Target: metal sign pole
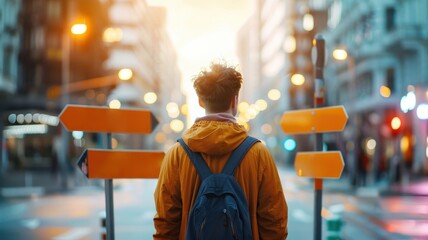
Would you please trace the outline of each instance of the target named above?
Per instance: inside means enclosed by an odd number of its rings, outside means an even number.
[[[324,86],[324,78],[323,73],[325,62],[325,40],[323,36],[318,33],[315,37],[315,47],[314,51],[315,56],[313,56],[315,63],[315,71],[314,94],[314,107],[316,108],[324,106],[325,102],[324,93],[325,93]],[[321,217],[322,203],[322,199],[323,179],[319,178],[314,178],[314,195],[315,193],[314,201],[314,240],[322,240],[322,221]],[[323,133],[315,133],[315,151],[323,151]]]
[[[114,225],[114,215],[113,194],[113,179],[105,179],[105,190],[106,210],[106,227],[107,239],[110,240],[114,240],[115,238]],[[106,134],[107,138],[107,149],[112,149],[112,136],[111,132]]]

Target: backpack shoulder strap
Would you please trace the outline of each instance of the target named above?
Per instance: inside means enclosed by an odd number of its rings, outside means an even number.
[[[179,142],[186,152],[197,171],[201,179],[202,180],[203,180],[212,174],[208,166],[203,158],[199,152],[193,152],[187,145],[181,137],[180,139],[176,140]]]
[[[224,168],[223,169],[222,173],[230,175],[234,174],[235,170],[248,151],[255,143],[261,141],[251,136],[247,136],[247,138],[233,151],[232,152]]]

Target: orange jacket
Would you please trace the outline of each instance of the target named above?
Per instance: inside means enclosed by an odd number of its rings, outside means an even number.
[[[253,239],[266,239],[270,240],[286,238],[288,233],[287,228],[288,210],[280,180],[274,160],[265,145],[257,142],[249,151],[235,171],[235,177],[242,188],[247,200],[249,207],[252,229]],[[155,194],[155,200],[157,213],[154,218],[156,233],[153,235],[154,239],[185,239],[187,225],[189,213],[196,198],[200,183],[200,178],[181,145],[177,142],[166,154],[162,166]],[[201,153],[213,173],[220,173],[231,152],[246,138],[247,134],[244,128],[236,123],[228,122],[202,120],[197,122],[183,134],[183,139],[192,151]]]

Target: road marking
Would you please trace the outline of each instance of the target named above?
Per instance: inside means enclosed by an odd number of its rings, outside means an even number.
[[[73,228],[73,229],[61,235],[57,236],[52,239],[57,240],[77,240],[87,235],[89,235],[90,231],[90,229],[88,228]]]

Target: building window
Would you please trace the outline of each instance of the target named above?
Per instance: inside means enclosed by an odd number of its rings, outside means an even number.
[[[61,5],[59,1],[57,0],[50,0],[47,5],[47,15],[49,19],[56,20],[60,18],[61,16]]]
[[[372,96],[373,92],[373,76],[372,72],[368,72],[363,74],[358,78],[357,95],[357,97],[361,99],[366,98]]]
[[[388,68],[386,71],[386,85],[391,91],[391,93],[395,93],[396,89],[395,84],[395,72],[393,68]]]
[[[389,32],[394,30],[396,26],[395,25],[396,10],[392,7],[388,7],[386,10],[386,31]]]
[[[45,42],[44,35],[44,31],[43,27],[39,26],[38,27],[34,27],[36,28],[32,31],[31,42],[31,47],[37,51],[43,49],[44,45],[44,40]]]

